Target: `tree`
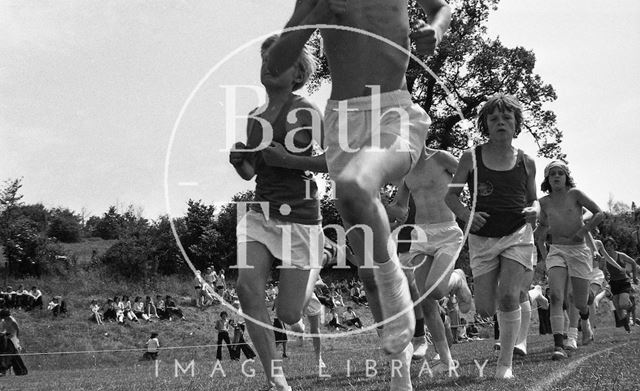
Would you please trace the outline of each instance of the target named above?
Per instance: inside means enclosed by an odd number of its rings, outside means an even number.
[[[121,230],[124,220],[122,215],[120,214],[115,206],[110,206],[107,212],[105,212],[101,219],[95,224],[95,230],[92,235],[106,240],[115,239],[119,239]]]
[[[6,209],[11,207],[20,205],[20,201],[23,197],[23,195],[18,194],[22,186],[22,177],[20,178],[10,179],[4,180],[4,188],[0,190],[0,211],[4,211]]]
[[[553,158],[567,159],[561,150],[562,132],[556,128],[556,116],[552,111],[544,109],[544,105],[556,99],[556,94],[552,86],[543,82],[541,77],[534,72],[535,53],[522,47],[506,48],[498,38],[492,39],[487,36],[486,25],[490,12],[497,9],[498,0],[450,0],[453,12],[451,25],[434,55],[428,58],[422,57],[432,72],[440,78],[451,92],[450,96],[437,81],[415,61],[411,60],[407,72],[407,82],[414,101],[420,104],[433,120],[426,143],[431,147],[450,150],[456,155],[482,139],[478,130],[473,127],[470,121],[461,119],[457,111],[458,106],[464,118],[475,118],[485,99],[498,92],[512,93],[522,102],[525,116],[522,129],[532,135],[539,148],[538,155]],[[329,75],[326,59],[322,59],[318,72],[313,76],[309,89],[316,89]],[[415,6],[415,1],[411,0],[410,20],[413,25],[418,18],[426,20],[421,8]],[[318,46],[319,40],[313,42]]]
[[[58,208],[51,211],[52,217],[47,232],[47,237],[54,237],[60,241],[65,243],[78,242],[80,239],[81,228],[80,221],[80,217],[70,210],[66,208]]]

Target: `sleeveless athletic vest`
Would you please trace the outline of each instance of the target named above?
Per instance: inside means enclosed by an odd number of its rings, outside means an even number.
[[[317,194],[317,185],[310,172],[299,170],[269,166],[264,160],[261,151],[252,153],[253,165],[256,175],[255,201],[269,202],[269,218],[274,217],[286,221],[304,224],[316,224],[321,221],[320,210],[320,205]],[[286,118],[295,99],[303,99],[293,93],[280,111],[272,124],[273,132],[273,141],[284,145],[286,133]],[[253,118],[249,118],[250,123],[248,140],[247,145],[251,148],[255,148],[261,142],[263,129],[259,122]],[[290,214],[282,214],[280,208],[284,203],[290,206]],[[250,207],[253,211],[262,212],[261,207],[253,203]],[[311,147],[298,155],[311,156]],[[294,144],[299,148],[306,147],[303,145]]]
[[[526,222],[522,210],[526,207],[527,179],[527,173],[522,150],[518,150],[516,164],[512,169],[505,171],[498,171],[487,168],[483,162],[481,145],[475,148],[478,179],[477,191],[476,212],[485,212],[490,215],[485,225],[473,234],[485,237],[501,237],[509,235],[521,228]],[[467,181],[472,197],[475,187],[473,173],[470,173]]]
[[[628,278],[627,277],[624,265],[621,265],[619,261],[619,255],[616,251],[616,256],[614,260],[623,270],[620,270],[611,265],[610,263],[606,262],[606,266],[608,271],[610,275],[610,280],[613,281],[621,280],[625,280]]]

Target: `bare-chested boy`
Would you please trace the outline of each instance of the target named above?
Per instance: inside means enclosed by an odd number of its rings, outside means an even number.
[[[592,267],[592,254],[584,240],[590,230],[601,222],[603,215],[597,204],[575,186],[568,167],[564,162],[555,160],[544,169],[545,178],[540,189],[548,194],[540,199],[541,210],[536,236],[538,247],[546,261],[550,292],[550,318],[555,347],[552,360],[567,358],[562,336],[564,319],[562,306],[567,292],[567,275],[570,279],[572,305],[568,305],[570,321],[567,347],[576,348],[577,327],[571,327],[572,324],[577,326],[578,317],[586,321],[589,315],[588,298]],[[583,223],[583,207],[594,215],[587,224]],[[551,244],[548,253],[544,244],[548,233],[551,235]]]
[[[414,330],[414,319],[408,285],[400,267],[394,246],[389,240],[390,229],[385,210],[378,193],[383,184],[399,180],[406,175],[417,162],[421,153],[430,119],[420,106],[414,104],[406,87],[405,74],[409,59],[409,54],[375,37],[381,37],[405,49],[409,48],[409,22],[407,0],[297,0],[293,14],[286,27],[325,24],[344,26],[358,31],[327,28],[321,29],[325,53],[328,59],[332,82],[332,92],[325,111],[326,155],[329,172],[336,185],[336,204],[347,229],[359,225],[349,232],[349,239],[361,263],[378,266],[371,273],[371,268],[360,268],[360,276],[364,283],[375,320],[392,319],[383,326],[383,349],[389,353],[410,356],[410,343]],[[412,34],[418,51],[423,54],[432,54],[449,25],[451,12],[445,0],[417,0],[429,18],[429,24],[421,23]],[[277,74],[290,67],[315,29],[285,31],[278,42],[272,47],[268,69],[271,74]],[[374,243],[365,243],[364,229],[370,231]]]
[[[421,304],[422,313],[433,338],[434,344],[440,357],[440,362],[432,370],[437,371],[440,366],[447,373],[453,362],[445,334],[444,325],[440,317],[437,300],[447,296],[452,291],[457,294],[462,312],[468,312],[472,298],[462,270],[453,271],[457,253],[463,241],[463,233],[456,223],[454,215],[444,201],[449,185],[458,165],[457,159],[448,152],[433,149],[425,146],[419,161],[414,168],[405,178],[397,193],[394,201],[387,209],[390,221],[404,221],[408,213],[410,192],[415,204],[415,221],[411,239],[410,251],[401,254],[400,261],[414,276],[420,296],[427,294]]]

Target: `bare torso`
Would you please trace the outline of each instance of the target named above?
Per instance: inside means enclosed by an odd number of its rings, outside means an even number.
[[[584,242],[584,238],[580,237],[575,237],[575,234],[584,224],[582,217],[583,213],[582,205],[579,204],[572,190],[562,194],[560,193],[543,197],[540,201],[541,208],[547,216],[547,221],[553,244],[579,244]]]
[[[416,208],[416,213],[415,220],[416,224],[432,224],[452,221],[456,221],[453,213],[445,203],[444,199],[452,179],[453,174],[447,170],[445,166],[441,164],[438,155],[446,152],[424,148],[416,167],[405,177],[405,182],[413,197]]]
[[[371,91],[366,85],[380,86],[381,93],[401,89],[405,84],[405,73],[409,59],[408,54],[373,36],[355,32],[335,29],[322,29],[321,33],[324,41],[324,50],[330,64],[332,83],[331,99],[340,100],[370,95]],[[336,24],[365,31],[383,37],[405,49],[409,48],[409,23],[407,7],[407,0],[349,0],[347,13],[337,18]]]

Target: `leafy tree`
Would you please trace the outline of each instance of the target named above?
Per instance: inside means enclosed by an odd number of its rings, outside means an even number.
[[[117,239],[120,237],[120,233],[124,222],[123,216],[120,214],[115,206],[110,206],[108,210],[96,224],[95,229],[93,236],[99,237],[106,240]]]
[[[52,211],[52,217],[48,228],[47,235],[50,237],[54,237],[60,241],[65,243],[78,242],[80,239],[81,228],[80,221],[80,217],[70,210],[65,208],[59,208]]]
[[[453,12],[451,25],[434,55],[428,58],[422,57],[432,72],[440,78],[451,92],[450,96],[437,81],[415,61],[410,62],[406,75],[409,90],[412,94],[414,102],[420,104],[431,117],[433,122],[428,133],[427,144],[431,147],[450,150],[456,154],[481,140],[482,136],[469,120],[462,121],[456,108],[458,107],[465,118],[475,118],[485,99],[498,92],[512,93],[523,103],[525,114],[523,130],[531,134],[538,146],[538,154],[550,158],[566,158],[561,149],[562,133],[556,126],[556,116],[552,111],[544,109],[544,105],[556,99],[556,94],[551,84],[545,84],[540,76],[534,72],[536,58],[533,52],[522,47],[508,48],[497,38],[488,38],[486,24],[491,11],[496,10],[499,0],[450,0]],[[330,77],[327,62],[324,58],[318,71],[314,76],[309,88],[313,90]],[[425,19],[422,9],[411,0],[410,20],[413,25],[418,18]],[[319,46],[317,38],[314,45]]]

